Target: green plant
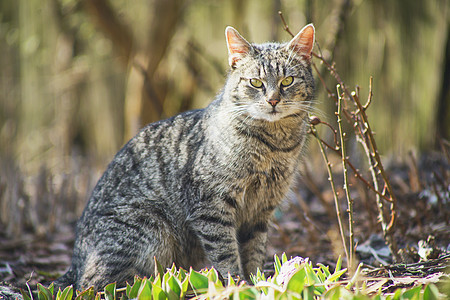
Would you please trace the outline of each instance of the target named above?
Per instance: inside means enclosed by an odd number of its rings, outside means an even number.
[[[439,292],[435,285],[418,286],[408,289],[398,289],[391,295],[382,296],[379,290],[373,295],[372,289],[367,288],[369,279],[358,276],[359,272],[350,280],[342,280],[341,278],[347,270],[341,268],[342,259],[338,259],[334,272],[330,271],[328,266],[319,263],[315,268],[309,260],[298,257],[289,260],[284,253],[280,258],[275,255],[274,260],[274,275],[267,276],[259,270],[251,278],[252,284],[240,280],[236,280],[228,274],[226,285],[221,280],[217,271],[213,268],[196,271],[192,269],[187,271],[174,265],[169,269],[158,273],[155,277],[145,278],[135,277],[133,284],[128,284],[122,288],[118,288],[115,283],[108,284],[102,292],[94,292],[93,287],[81,292],[76,292],[76,299],[95,300],[137,299],[141,300],[152,299],[167,300],[188,298],[201,299],[315,299],[319,298],[330,299],[439,299]],[[36,293],[39,300],[67,300],[72,298],[74,292],[71,286],[67,287],[63,290],[59,289],[55,294],[53,283],[48,287],[38,284]],[[22,291],[22,295],[25,300],[34,299],[31,292]],[[355,284],[362,280],[364,284]],[[372,281],[378,281],[373,277]]]

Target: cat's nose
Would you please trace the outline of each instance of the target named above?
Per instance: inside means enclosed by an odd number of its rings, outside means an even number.
[[[270,104],[271,104],[272,107],[275,107],[280,101],[280,99],[278,98],[272,98],[266,101]]]

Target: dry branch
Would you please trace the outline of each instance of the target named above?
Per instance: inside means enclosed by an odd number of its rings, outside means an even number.
[[[370,79],[368,100],[363,107],[359,99],[359,89],[355,88],[357,92],[351,92],[347,87],[336,70],[334,63],[329,63],[322,54],[319,44],[316,42],[319,54],[313,52],[313,54],[335,79],[338,85],[338,90],[337,94],[333,93],[327,86],[320,72],[314,63],[312,65],[316,72],[329,97],[333,99],[338,107],[338,111],[337,116],[341,143],[333,146],[327,143],[320,138],[314,130],[311,131],[318,141],[322,152],[323,144],[340,156],[343,164],[345,188],[349,207],[350,239],[350,249],[351,253],[347,257],[350,268],[352,262],[354,250],[352,229],[353,225],[353,201],[350,196],[347,169],[347,165],[352,169],[358,179],[373,191],[375,192],[377,206],[382,229],[385,241],[391,251],[395,261],[400,261],[400,257],[398,253],[398,248],[394,236],[394,230],[396,218],[396,205],[397,201],[393,193],[392,188],[383,166],[374,137],[373,132],[370,126],[366,112],[373,98],[372,85],[372,78]],[[368,182],[353,165],[346,156],[344,140],[345,134],[341,124],[343,117],[353,126],[355,135],[362,146],[368,158],[372,177],[373,185]],[[390,218],[386,219],[384,216],[384,201],[389,203]],[[293,36],[281,12],[279,12],[280,17],[285,30],[292,36]],[[383,191],[379,191],[378,180],[383,182]],[[331,172],[328,159],[324,156],[328,171]],[[354,110],[349,107],[350,102],[353,106]],[[333,191],[335,183],[331,182]],[[340,213],[337,209],[338,219]],[[339,90],[339,86],[342,91],[342,95]]]
[[[340,137],[340,143],[342,163],[344,179],[344,188],[347,201],[348,209],[349,233],[349,250],[348,267],[351,275],[353,273],[354,269],[355,250],[354,235],[353,205],[353,200],[350,194],[350,187],[348,177],[347,160],[346,148],[346,144],[345,140],[346,134],[343,129],[342,124],[342,104],[343,100],[338,86],[337,85],[338,103],[337,121]]]

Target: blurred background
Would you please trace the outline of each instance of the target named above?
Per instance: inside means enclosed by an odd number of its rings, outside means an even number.
[[[370,75],[374,78],[373,91],[374,97],[368,113],[381,153],[387,156],[402,157],[412,150],[422,153],[438,148],[441,138],[449,140],[450,122],[449,96],[450,66],[450,41],[449,0],[398,1],[382,0],[251,0],[209,1],[185,0],[1,0],[0,9],[0,236],[16,237],[26,231],[43,236],[56,232],[66,225],[72,226],[79,215],[94,184],[120,147],[144,125],[189,109],[204,107],[213,99],[223,85],[228,69],[224,29],[231,24],[248,40],[254,42],[287,41],[291,38],[284,28],[277,11],[282,11],[291,31],[295,34],[307,23],[314,23],[316,30],[316,53],[320,51],[329,62],[333,61],[343,80],[352,89],[359,85],[363,100],[367,97]],[[335,106],[318,80],[317,85],[317,101],[322,120],[333,121]],[[317,64],[330,88],[335,89],[335,82],[315,58]]]

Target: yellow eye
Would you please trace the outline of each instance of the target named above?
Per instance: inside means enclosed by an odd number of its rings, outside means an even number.
[[[286,87],[292,84],[293,82],[293,78],[294,77],[290,76],[285,78],[281,81],[281,86]]]
[[[253,87],[260,88],[264,85],[263,84],[261,80],[257,79],[250,79],[250,83]]]

